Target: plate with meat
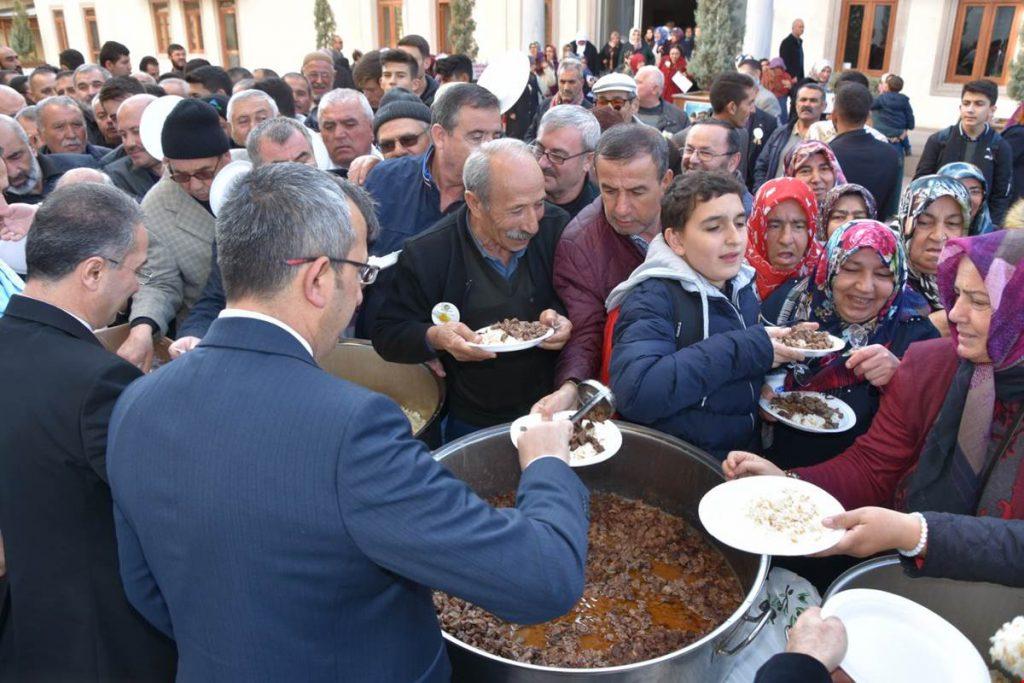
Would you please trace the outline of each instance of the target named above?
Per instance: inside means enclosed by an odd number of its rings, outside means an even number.
[[[520,351],[538,346],[555,333],[553,328],[538,322],[521,321],[515,318],[508,318],[475,331],[481,336],[481,341],[468,345],[497,353]]]
[[[845,531],[826,528],[821,521],[826,517],[842,513],[845,509],[832,495],[810,482],[781,476],[754,476],[734,480],[717,485],[704,495],[698,506],[698,516],[708,532],[722,543],[746,552],[784,556],[801,556],[824,551],[838,543]]]
[[[856,415],[849,404],[831,395],[815,392],[792,391],[776,394],[768,398],[761,397],[759,404],[761,408],[781,422],[801,431],[821,434],[840,433],[848,430],[856,424]]]
[[[584,419],[575,428],[570,444],[570,466],[577,467],[593,465],[604,461],[615,455],[622,446],[622,433],[612,420],[599,421]],[[517,446],[519,435],[540,422],[543,417],[538,413],[532,413],[514,420],[510,428],[510,435],[513,445]],[[575,411],[564,411],[555,413],[552,420],[568,420]]]
[[[784,345],[802,351],[807,358],[823,357],[841,351],[846,345],[846,340],[832,335],[826,332],[797,327],[779,341]]]

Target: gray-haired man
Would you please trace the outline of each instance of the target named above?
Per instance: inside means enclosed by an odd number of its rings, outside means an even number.
[[[537,137],[532,147],[544,176],[546,199],[564,210],[573,218],[599,195],[597,189],[589,180],[588,174],[593,164],[593,154],[601,134],[600,125],[592,112],[578,105],[563,105],[549,110],[542,117]]]

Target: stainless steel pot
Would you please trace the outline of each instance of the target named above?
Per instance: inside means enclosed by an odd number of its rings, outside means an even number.
[[[989,662],[990,639],[1003,624],[1024,613],[1024,590],[985,582],[972,582],[926,577],[911,577],[904,573],[897,556],[886,556],[861,563],[843,573],[827,590],[824,600],[843,590],[858,588],[876,589],[896,594],[923,605],[948,621],[968,638],[985,660]]]
[[[402,364],[388,362],[379,356],[368,341],[353,339],[339,342],[336,348],[320,362],[321,367],[331,374],[387,396],[403,407],[419,412],[426,421],[423,427],[414,434],[419,437],[426,433],[439,416],[444,403],[445,391],[443,382],[424,364]]]
[[[710,541],[722,551],[746,591],[745,599],[733,615],[707,636],[687,647],[652,660],[624,666],[589,669],[554,668],[517,662],[485,652],[444,633],[456,681],[567,683],[573,681],[644,682],[721,681],[729,667],[729,657],[750,643],[772,615],[767,603],[754,604],[768,572],[768,557],[747,554]],[[642,500],[687,520],[697,530],[703,529],[696,512],[702,495],[723,480],[718,462],[695,447],[654,430],[617,421],[623,433],[623,447],[616,456],[600,464],[575,469],[590,490],[616,493],[625,497]],[[515,490],[520,476],[517,454],[509,439],[508,424],[471,434],[440,449],[434,456],[483,497]]]

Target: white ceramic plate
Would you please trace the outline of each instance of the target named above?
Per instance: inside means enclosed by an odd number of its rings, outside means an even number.
[[[807,392],[795,391],[786,393],[814,396],[821,398],[831,407],[840,411],[839,426],[835,429],[826,429],[805,424],[797,420],[784,417],[771,405],[770,400],[763,397],[759,400],[760,407],[779,421],[798,430],[812,433],[825,434],[841,433],[850,429],[855,425],[857,420],[855,412],[847,403],[831,395],[815,392]]]
[[[850,589],[835,593],[822,608],[822,617],[836,616],[842,621],[847,631],[848,649],[840,667],[857,683],[888,683],[894,681],[927,681],[931,683],[987,683],[990,679],[984,660],[968,639],[945,619],[917,603],[892,593],[871,589]]]
[[[499,344],[487,344],[469,343],[470,346],[487,350],[496,353],[500,353],[520,351],[538,346],[554,334],[554,328],[549,328],[547,332],[539,337],[528,341],[511,342]],[[491,326],[488,326],[475,331],[481,335],[486,332]]]
[[[777,499],[791,492],[806,495],[817,511],[819,519],[843,512],[843,507],[833,496],[810,482],[779,476],[753,476],[722,483],[707,492],[699,502],[698,516],[708,532],[724,544],[750,553],[786,556],[803,556],[823,551],[835,545],[843,536],[843,530],[832,530],[821,526],[819,531],[803,534],[796,538],[758,523],[750,515],[749,509],[753,502],[761,498]]]
[[[595,434],[604,447],[604,451],[593,457],[574,457],[570,453],[570,466],[575,467],[580,467],[592,465],[605,461],[615,455],[620,449],[622,445],[622,433],[616,424],[610,420],[602,422],[595,422]],[[538,413],[533,413],[516,419],[510,426],[510,437],[514,446],[518,446],[518,439],[524,428],[528,428],[539,423],[543,417]],[[552,416],[554,420],[567,420],[575,411],[561,411]]]
[[[832,347],[825,349],[807,349],[796,347],[788,347],[802,352],[806,358],[810,358],[823,357],[840,351],[846,347],[847,343],[845,339],[833,335],[829,335],[832,342]]]

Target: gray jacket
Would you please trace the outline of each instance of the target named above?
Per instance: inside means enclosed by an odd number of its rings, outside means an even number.
[[[115,186],[133,196],[140,203],[147,193],[158,181],[147,169],[135,169],[132,165],[131,157],[124,156],[106,165],[103,169],[111,179]]]

